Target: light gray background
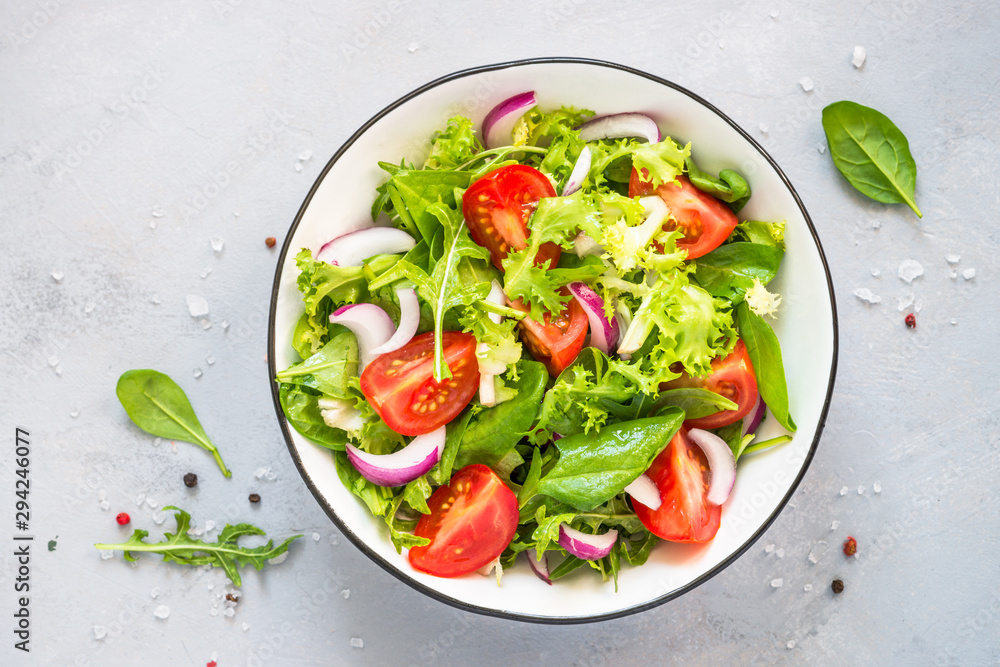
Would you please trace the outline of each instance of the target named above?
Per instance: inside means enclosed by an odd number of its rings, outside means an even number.
[[[0,664],[203,665],[216,653],[219,665],[377,664],[711,664],[996,664],[1000,659],[1000,580],[997,576],[998,464],[996,253],[998,249],[998,14],[990,2],[690,2],[669,8],[648,2],[477,3],[363,2],[137,2],[14,0],[0,7],[0,307],[3,455],[0,551],[8,555],[13,525],[13,432],[17,425],[30,431],[32,444],[32,654],[13,651],[13,560],[0,559]],[[595,625],[560,627],[529,625],[464,613],[415,592],[374,565],[335,530],[294,470],[273,414],[265,363],[266,315],[277,252],[264,246],[266,236],[282,237],[327,157],[378,109],[429,80],[465,67],[542,55],[572,55],[617,61],[672,80],[707,98],[755,136],[783,167],[813,217],[833,273],[840,313],[840,360],[835,394],[819,452],[792,501],[762,539],[730,568],[682,598],[645,613]],[[136,502],[139,495],[190,509],[196,523],[250,520],[276,537],[305,532],[284,565],[247,573],[234,618],[210,615],[224,590],[224,577],[144,558],[137,567],[101,557],[91,543],[125,538],[113,517],[122,510],[158,537],[157,510]],[[875,205],[848,187],[822,150],[821,108],[841,98],[885,111],[909,137],[918,166],[919,221],[906,207]],[[182,384],[235,474],[224,481],[205,452],[183,443],[158,445],[129,423],[113,393],[118,374],[135,366],[160,368]],[[209,300],[211,329],[189,316],[184,297],[195,293]],[[898,303],[912,296],[921,307],[914,332],[905,328]],[[903,259],[919,260],[925,272],[909,286],[896,276]],[[845,559],[838,546],[849,533],[859,540],[859,558]],[[193,492],[180,483],[184,472],[197,471],[201,482]],[[863,68],[850,64],[855,44],[868,48]],[[852,294],[866,287],[883,300],[871,306]],[[836,598],[828,586],[839,576],[847,590]],[[171,609],[165,621],[153,616],[160,603]],[[212,252],[211,236],[224,238],[222,253]],[[807,94],[798,82],[808,75],[816,87]],[[245,500],[251,490],[264,498],[258,507]]]

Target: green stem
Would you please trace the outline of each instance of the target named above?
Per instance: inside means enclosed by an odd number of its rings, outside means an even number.
[[[194,439],[189,442],[195,444],[210,452],[226,478],[231,478],[231,473],[223,461],[220,454],[215,446],[209,441],[194,431],[182,420],[159,401],[155,397],[145,393],[148,399],[175,422],[191,435]]]

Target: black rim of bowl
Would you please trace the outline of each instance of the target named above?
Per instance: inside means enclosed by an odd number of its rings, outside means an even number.
[[[287,234],[278,261],[272,290],[268,329],[268,357],[269,379],[276,377],[274,341],[277,299],[281,276],[295,231],[319,186],[331,168],[362,134],[388,113],[417,96],[446,82],[493,71],[538,64],[580,64],[609,68],[645,78],[673,89],[691,98],[718,115],[754,147],[775,171],[793,197],[802,214],[814,241],[827,279],[833,326],[833,344],[829,383],[813,441],[796,477],[774,511],[745,543],[712,569],[685,585],[648,602],[612,612],[582,617],[554,617],[509,612],[478,606],[450,597],[411,578],[386,561],[348,528],[325,500],[301,460],[292,439],[291,431],[280,404],[278,382],[271,381],[272,400],[285,442],[297,469],[311,492],[329,517],[348,538],[367,556],[394,577],[422,593],[456,608],[498,618],[547,624],[576,624],[615,619],[657,607],[692,590],[724,570],[756,542],[782,511],[803,478],[816,451],[826,420],[832,396],[838,360],[838,319],[832,278],[821,243],[811,219],[795,189],[777,163],[746,131],[713,105],[685,88],[665,79],[627,66],[600,60],[566,57],[546,57],[505,62],[461,70],[436,79],[412,91],[382,109],[357,130],[332,156],[310,189]]]

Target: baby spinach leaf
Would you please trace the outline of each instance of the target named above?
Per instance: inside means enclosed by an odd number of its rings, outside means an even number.
[[[581,434],[562,438],[555,443],[560,455],[554,467],[543,476],[538,486],[538,493],[550,496],[583,511],[587,511],[611,499],[630,483],[647,470],[652,461],[669,442],[683,422],[684,414],[680,409],[670,408],[657,417],[634,420],[605,427],[595,434]]]
[[[695,419],[710,415],[720,411],[737,409],[737,404],[721,395],[707,389],[695,387],[670,389],[660,393],[651,412],[652,416],[657,414],[659,410],[673,406],[682,409],[685,413],[685,419]]]
[[[740,335],[745,344],[756,374],[758,389],[770,412],[785,429],[794,432],[797,428],[789,412],[788,394],[779,341],[771,328],[762,317],[754,313],[744,301],[733,310]]]
[[[700,286],[714,296],[736,301],[741,300],[743,295],[753,284],[755,278],[765,285],[777,274],[784,252],[779,246],[744,242],[736,242],[724,245],[698,259],[694,277]]]
[[[276,380],[282,383],[293,383],[310,387],[324,394],[337,398],[348,398],[349,378],[358,376],[358,349],[355,335],[343,327],[337,326],[331,332],[331,338],[321,349],[303,361],[277,373]]]
[[[877,110],[846,100],[830,104],[822,111],[822,124],[826,134],[834,164],[852,186],[870,198],[883,203],[906,203],[918,216],[923,217],[914,200],[917,168],[905,136],[889,118]]]
[[[721,170],[718,178],[714,177],[698,168],[689,155],[685,161],[689,180],[696,188],[728,204],[733,213],[738,213],[745,205],[751,196],[751,190],[748,182],[738,172],[728,169]]]
[[[326,425],[317,402],[321,396],[316,390],[300,385],[283,382],[279,388],[279,400],[287,420],[301,435],[318,444],[329,449],[340,451],[345,449],[348,435],[344,430]]]
[[[435,212],[429,209],[438,204],[453,208],[461,204],[456,201],[455,188],[464,189],[470,185],[472,177],[471,172],[400,169],[394,165],[379,164],[388,171],[387,166],[392,168],[390,179],[379,190],[387,194],[405,229],[430,245],[434,235],[441,225]]]
[[[287,552],[291,543],[303,535],[294,535],[275,547],[272,539],[265,544],[254,548],[238,546],[239,537],[266,535],[263,530],[250,524],[227,525],[220,531],[217,541],[210,543],[188,536],[191,518],[188,513],[173,506],[165,506],[163,510],[175,510],[176,530],[174,534],[165,531],[165,540],[159,543],[147,543],[144,538],[148,537],[148,531],[136,529],[128,541],[117,544],[94,544],[98,550],[122,550],[126,561],[135,563],[137,553],[159,553],[166,561],[195,566],[206,565],[223,568],[230,581],[237,587],[241,586],[241,578],[237,568],[251,565],[260,572],[268,561]]]
[[[210,452],[226,478],[231,477],[231,473],[224,463],[216,447],[208,438],[183,390],[167,375],[151,369],[128,370],[119,377],[116,389],[118,398],[131,420],[141,429],[158,437],[189,442],[200,446]]]

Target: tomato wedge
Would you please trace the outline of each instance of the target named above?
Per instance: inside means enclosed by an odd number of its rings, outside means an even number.
[[[541,198],[555,197],[556,193],[549,179],[539,171],[527,165],[514,164],[500,168],[487,174],[473,183],[463,195],[463,213],[473,240],[490,251],[492,261],[497,268],[503,270],[502,261],[511,249],[520,250],[526,248],[528,235],[527,222]],[[561,248],[556,244],[550,242],[541,245],[534,262],[541,267],[548,261],[550,267],[555,267],[561,254]]]
[[[467,406],[478,389],[479,383],[478,363],[475,356],[476,340],[471,334],[449,331],[442,334],[444,361],[451,371],[452,377],[439,383],[433,378],[434,332],[428,332],[415,337],[400,349],[379,356],[366,367],[360,376],[360,387],[367,399],[390,428],[403,435],[418,435],[430,432],[451,421]]]
[[[547,313],[542,324],[528,317],[523,318],[518,325],[522,340],[536,360],[542,362],[553,377],[557,376],[576,359],[583,347],[589,326],[589,322],[585,311],[575,298],[570,300],[565,309],[553,321]],[[531,310],[519,299],[508,303],[511,307],[526,313]],[[565,287],[561,292],[568,295]]]
[[[664,384],[663,389],[687,387],[704,388],[728,398],[737,404],[737,409],[717,412],[707,416],[684,421],[686,428],[713,429],[728,425],[740,420],[752,410],[758,400],[758,389],[754,369],[745,345],[742,340],[738,340],[733,352],[723,358],[716,358],[712,363],[711,373],[705,378],[692,378],[685,373],[683,377]]]
[[[686,428],[682,427],[674,436],[669,444],[654,460],[647,473],[659,490],[662,503],[657,510],[652,510],[636,501],[632,503],[637,516],[646,528],[663,539],[678,542],[707,542],[714,538],[720,526],[721,506],[709,504],[706,499],[710,480],[707,462],[700,448],[688,438]]]
[[[698,189],[684,176],[678,176],[675,182],[661,184],[655,190],[670,210],[673,219],[664,224],[664,229],[671,230],[680,228],[685,236],[677,240],[677,248],[688,250],[688,259],[698,258],[712,251],[724,242],[736,227],[738,221],[736,215],[721,201]],[[629,185],[629,197],[644,196],[652,193],[654,189],[651,182],[643,179],[637,170],[633,169]]]
[[[453,475],[449,483],[438,488],[427,501],[432,512],[421,517],[414,531],[415,535],[431,539],[430,544],[411,548],[408,554],[409,561],[415,569],[440,577],[454,577],[473,572],[493,561],[503,552],[515,534],[518,523],[518,505],[516,496],[490,468],[481,464],[473,464],[463,468]]]

